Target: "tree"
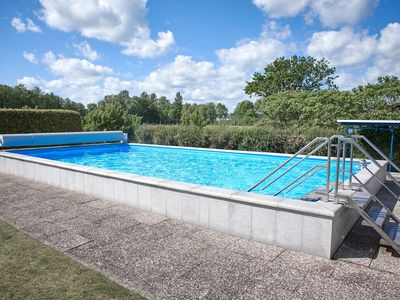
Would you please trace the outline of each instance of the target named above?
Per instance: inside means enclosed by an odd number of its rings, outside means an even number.
[[[228,110],[226,106],[225,105],[221,103],[217,103],[216,108],[215,106],[216,112],[216,116],[218,119],[222,119],[226,118],[228,114]]]
[[[253,74],[252,81],[248,82],[247,83],[244,89],[246,94],[264,97],[280,92],[287,91],[317,91],[324,88],[329,89],[337,89],[334,80],[338,76],[333,76],[336,70],[334,67],[330,67],[328,61],[324,59],[318,60],[310,56],[306,57],[295,55],[288,59],[282,57],[277,59],[273,62],[265,67],[263,74],[257,72]]]
[[[171,108],[168,115],[169,118],[172,123],[176,124],[180,123],[182,114],[183,104],[183,98],[180,92],[177,92],[173,103],[172,102]]]
[[[370,83],[364,86],[360,86],[352,90],[355,93],[359,93],[362,97],[367,98],[378,100],[382,100],[391,105],[397,106],[398,103],[400,103],[400,79],[395,76],[386,76],[382,77],[378,77],[377,82],[372,84]]]
[[[121,102],[115,101],[110,101],[108,102],[104,102],[99,105],[95,108],[89,111],[85,118],[85,130],[92,131],[115,130],[121,130],[128,133],[129,135],[133,134],[135,129],[139,126],[142,118],[136,115],[132,115],[128,113],[125,106]]]

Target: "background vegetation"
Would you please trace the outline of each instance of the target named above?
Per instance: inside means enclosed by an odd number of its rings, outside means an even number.
[[[73,132],[82,131],[82,122],[80,114],[76,111],[64,110],[52,110],[30,109],[0,109],[0,133],[29,133],[52,132]]]
[[[265,67],[264,72],[254,74],[252,80],[244,84],[244,90],[249,98],[237,104],[233,112],[229,114],[226,106],[221,103],[190,104],[185,102],[181,94],[177,93],[173,100],[155,94],[143,93],[137,96],[131,96],[128,91],[122,91],[118,94],[106,96],[97,103],[91,103],[86,107],[79,103],[44,92],[37,88],[29,90],[22,86],[11,87],[0,85],[0,107],[11,108],[25,108],[68,109],[77,111],[83,118],[83,129],[88,130],[122,130],[129,133],[131,139],[139,142],[191,146],[282,152],[293,152],[308,140],[316,136],[343,132],[344,128],[338,127],[337,119],[391,119],[400,120],[400,79],[393,76],[380,77],[377,82],[357,87],[350,91],[339,91],[334,83],[336,70],[324,59],[320,60],[310,57],[294,56],[290,58],[279,58]],[[385,149],[389,143],[389,134],[385,132],[374,133],[370,131],[364,132]],[[59,129],[39,128],[35,124],[35,130],[55,131]],[[12,129],[3,126],[0,132],[7,132]],[[396,151],[397,159],[400,160],[400,151]],[[399,142],[400,135],[397,131],[396,138]],[[57,126],[50,122],[49,127]],[[5,123],[14,124],[12,120]]]

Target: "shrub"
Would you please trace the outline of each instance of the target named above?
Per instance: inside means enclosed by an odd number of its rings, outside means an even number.
[[[0,133],[4,134],[27,133],[56,132],[73,132],[82,131],[82,123],[80,114],[76,111],[64,110],[50,110],[28,109],[0,109]]]
[[[194,126],[174,125],[142,125],[135,131],[135,142],[142,143],[181,146],[211,148],[238,150],[289,153],[295,152],[313,138],[320,135],[331,135],[337,133],[334,130],[321,128],[303,132],[296,129],[281,129],[270,126],[230,126],[210,125],[202,128]]]

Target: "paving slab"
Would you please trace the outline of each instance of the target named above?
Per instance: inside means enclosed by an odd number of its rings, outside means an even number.
[[[66,229],[62,227],[52,223],[45,221],[46,222],[42,222],[23,228],[23,231],[37,238],[41,239],[45,239],[52,235],[65,231],[66,231]]]
[[[0,218],[87,266],[97,270],[114,280],[152,299],[380,299],[397,299],[400,292],[400,259],[378,246],[378,238],[374,232],[357,223],[332,260],[328,260],[215,232],[134,208],[57,188],[12,176],[0,174]]]
[[[61,251],[67,251],[84,244],[89,242],[91,241],[77,234],[67,231],[63,231],[56,234],[51,235],[44,239],[43,240],[44,243],[57,249]]]

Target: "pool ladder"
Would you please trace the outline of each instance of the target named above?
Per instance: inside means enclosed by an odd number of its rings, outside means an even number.
[[[354,135],[347,137],[340,135],[335,135],[330,137],[317,137],[251,187],[248,191],[250,192],[261,186],[261,191],[271,186],[311,156],[322,150],[327,150],[327,163],[314,165],[273,194],[276,196],[293,190],[322,170],[326,168],[326,186],[322,189],[318,189],[311,195],[323,201],[332,201],[336,204],[344,204],[356,210],[363,219],[362,225],[372,227],[381,237],[380,245],[391,247],[400,255],[400,219],[392,212],[400,197],[400,182],[386,169],[388,165],[400,173],[400,168],[391,160],[375,145],[369,139],[362,135]],[[362,163],[362,167],[382,186],[381,190],[375,195],[358,176],[353,170],[353,155],[355,150],[364,155],[371,164]],[[381,157],[384,162],[383,166],[359,143],[360,139]],[[386,178],[382,181],[371,169],[372,165],[386,173]],[[332,164],[336,162],[334,181],[330,182]],[[345,173],[349,174],[349,179],[345,180]],[[284,167],[288,168],[279,173]],[[332,155],[336,149],[336,156]],[[295,163],[289,165],[290,161]],[[347,164],[349,168],[345,169]]]

